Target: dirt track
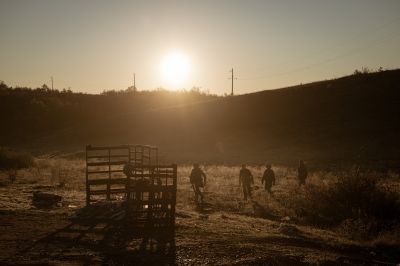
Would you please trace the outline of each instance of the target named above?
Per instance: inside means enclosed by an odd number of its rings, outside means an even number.
[[[106,230],[107,225],[101,224],[83,226],[75,224],[71,219],[77,209],[71,204],[47,210],[40,210],[33,207],[28,208],[29,193],[22,194],[19,201],[22,208],[16,209],[17,204],[6,210],[4,205],[0,215],[0,248],[1,264],[10,265],[129,265],[147,264],[168,265],[174,264],[187,265],[304,265],[312,264],[327,265],[390,265],[395,263],[377,252],[343,239],[330,232],[294,225],[289,221],[271,220],[223,211],[210,204],[203,210],[196,210],[195,206],[178,206],[176,230],[170,239],[153,233],[149,236],[136,232],[127,232],[116,228]],[[11,198],[15,198],[15,192],[11,195],[2,190],[3,204],[7,193]],[[249,209],[256,204],[246,203]]]
[[[299,225],[291,218],[277,214],[265,207],[264,194],[261,190],[255,191],[254,201],[244,202],[239,199],[240,195],[230,183],[232,173],[226,173],[227,177],[211,177],[210,187],[206,195],[206,206],[201,210],[192,204],[193,196],[182,178],[178,188],[176,226],[174,231],[137,231],[104,223],[76,223],[76,212],[83,208],[85,196],[83,187],[80,167],[77,166],[76,175],[65,188],[48,183],[49,177],[42,173],[36,181],[32,183],[32,176],[27,174],[14,184],[1,183],[0,189],[0,265],[175,265],[358,265],[396,265],[400,260],[399,255],[388,250],[373,249],[368,245],[347,239],[332,231]],[[57,194],[63,197],[62,203],[50,209],[38,209],[32,205],[32,193],[38,190]],[[276,185],[275,193],[286,193],[287,182]],[[219,193],[219,187],[225,185],[217,180],[226,180],[227,193]],[[182,171],[181,176],[188,175]]]

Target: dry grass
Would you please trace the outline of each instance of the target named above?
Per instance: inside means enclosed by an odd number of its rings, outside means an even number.
[[[343,206],[341,199],[350,204],[358,204],[357,208],[364,207],[365,221],[369,219],[373,225],[378,211],[392,202],[398,194],[385,194],[384,188],[393,187],[399,192],[398,175],[391,173],[392,178],[381,179],[370,186],[366,183],[356,182],[347,175],[339,184],[336,174],[328,172],[312,172],[304,189],[298,187],[295,169],[281,166],[273,166],[276,176],[276,185],[272,187],[273,196],[265,192],[261,183],[261,177],[265,167],[258,165],[249,166],[255,180],[252,201],[244,203],[238,177],[240,166],[212,165],[206,165],[202,167],[207,176],[207,184],[205,188],[205,200],[214,213],[218,211],[223,212],[270,219],[280,221],[280,220],[312,225],[332,225],[336,227],[340,224],[340,230],[345,233],[362,227],[354,221],[361,220],[349,214],[354,214],[354,208]],[[3,202],[1,207],[6,207],[8,194],[10,196],[19,189],[28,190],[40,189],[45,187],[54,191],[63,196],[66,202],[75,206],[83,206],[85,195],[85,177],[84,160],[53,159],[37,159],[35,166],[28,169],[18,171],[16,183],[12,184],[8,183],[6,173],[0,174],[0,179]],[[189,181],[190,165],[178,166],[178,195],[177,200],[178,208],[188,210],[195,208],[193,200],[194,194]],[[382,237],[388,229],[396,228],[396,224],[389,226],[376,231],[374,235]],[[368,213],[368,208],[377,198],[382,205],[374,204],[376,213]],[[396,221],[391,215],[385,217],[384,222]],[[353,181],[353,188],[361,191],[346,190],[347,186],[351,186]],[[20,200],[27,209],[29,200]],[[8,208],[16,208],[18,204],[14,202]],[[361,200],[359,197],[349,198],[350,195],[362,195]],[[368,205],[361,204],[368,199]],[[338,209],[341,205],[345,209]],[[344,210],[350,211],[344,214]],[[382,226],[382,220],[378,223]],[[339,200],[342,204],[338,204]]]
[[[300,262],[315,264],[328,261],[340,264],[340,256],[356,257],[361,251],[364,257],[355,263],[361,264],[376,258],[368,253],[372,250],[382,258],[397,258],[399,244],[398,240],[400,229],[395,227],[390,231],[383,231],[372,239],[362,241],[355,237],[351,238],[348,230],[354,230],[355,223],[349,223],[346,232],[343,227],[323,228],[314,226],[298,213],[295,203],[300,203],[309,196],[310,188],[330,188],[338,179],[333,173],[316,172],[312,173],[305,188],[298,188],[295,169],[278,166],[273,166],[277,180],[276,184],[273,188],[273,196],[269,196],[262,188],[260,178],[264,170],[263,166],[249,166],[255,178],[255,183],[252,200],[245,202],[238,184],[239,166],[207,165],[202,167],[208,178],[205,196],[206,205],[204,209],[197,209],[194,203],[194,195],[189,182],[190,165],[178,166],[178,183],[176,233],[177,252],[176,256],[178,264],[211,264],[240,265],[261,264],[266,261],[273,262],[277,265],[295,265]],[[72,214],[85,204],[85,177],[84,160],[37,159],[35,167],[19,171],[16,182],[8,184],[6,173],[0,173],[0,182],[5,183],[0,189],[0,211],[20,214],[21,216],[10,215],[10,219],[17,219],[11,235],[18,234],[18,241],[32,236],[22,234],[26,228],[26,212],[38,223],[46,224],[44,213],[64,217],[66,213]],[[32,208],[31,194],[37,190],[43,190],[63,196],[62,207],[44,212]],[[398,187],[398,176],[392,174],[392,178],[387,178],[382,182],[376,183],[378,187]]]
[[[305,187],[304,192],[295,197],[290,198],[291,208],[296,211],[296,216],[300,218],[304,222],[308,224],[321,226],[336,227],[348,235],[358,239],[375,237],[380,234],[394,229],[400,224],[400,203],[398,191],[393,191],[382,185],[376,174],[368,175],[364,174],[360,175],[349,172],[338,177],[329,179],[324,182],[310,182]]]

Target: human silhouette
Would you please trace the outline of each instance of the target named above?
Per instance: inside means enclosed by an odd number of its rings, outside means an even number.
[[[305,184],[308,174],[307,168],[303,160],[301,160],[299,161],[298,172],[299,186],[304,185],[306,185]]]
[[[254,179],[252,174],[249,169],[247,169],[245,164],[243,164],[239,174],[239,186],[242,186],[243,190],[244,199],[246,202],[247,198],[252,196],[251,193],[251,184],[254,184]]]
[[[195,202],[198,203],[199,203],[199,199],[200,197],[200,202],[202,205],[203,201],[203,194],[200,188],[202,188],[204,189],[205,184],[206,186],[206,176],[204,172],[200,169],[199,164],[194,164],[194,165],[190,175],[190,181],[192,185],[192,187],[195,193]]]
[[[134,172],[135,168],[133,164],[129,162],[126,162],[123,168],[123,173],[127,176],[125,177],[129,177],[129,178],[134,176]]]
[[[272,185],[275,185],[275,180],[276,182],[275,175],[275,174],[271,167],[271,164],[267,164],[266,166],[266,170],[265,170],[261,181],[264,185],[267,192],[272,195],[272,190],[271,192]]]
[[[149,185],[151,181],[147,178],[139,178],[135,172],[138,168],[133,164],[129,162],[128,162],[124,165],[123,169],[123,173],[127,176],[127,181],[125,186],[126,192],[126,196],[128,200],[142,200],[143,198],[143,189]],[[136,191],[135,193],[133,192]]]
[[[131,189],[134,185],[134,181],[130,178],[134,177],[134,169],[135,169],[133,164],[127,161],[123,168],[123,172],[127,178],[127,181],[125,185],[126,195],[127,200],[131,200],[133,196],[131,192]]]

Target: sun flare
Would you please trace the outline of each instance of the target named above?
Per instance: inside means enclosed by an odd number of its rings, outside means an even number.
[[[174,90],[177,89],[188,79],[190,72],[190,64],[188,59],[183,54],[177,53],[173,53],[168,55],[162,60],[161,65],[161,71],[163,79],[167,86],[172,86]]]

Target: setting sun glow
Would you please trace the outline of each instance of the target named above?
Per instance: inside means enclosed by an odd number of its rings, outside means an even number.
[[[172,87],[172,89],[179,89],[188,78],[190,73],[190,65],[188,59],[182,54],[178,53],[170,54],[163,59],[161,63],[161,71],[163,79],[166,84],[165,84],[168,88]]]

